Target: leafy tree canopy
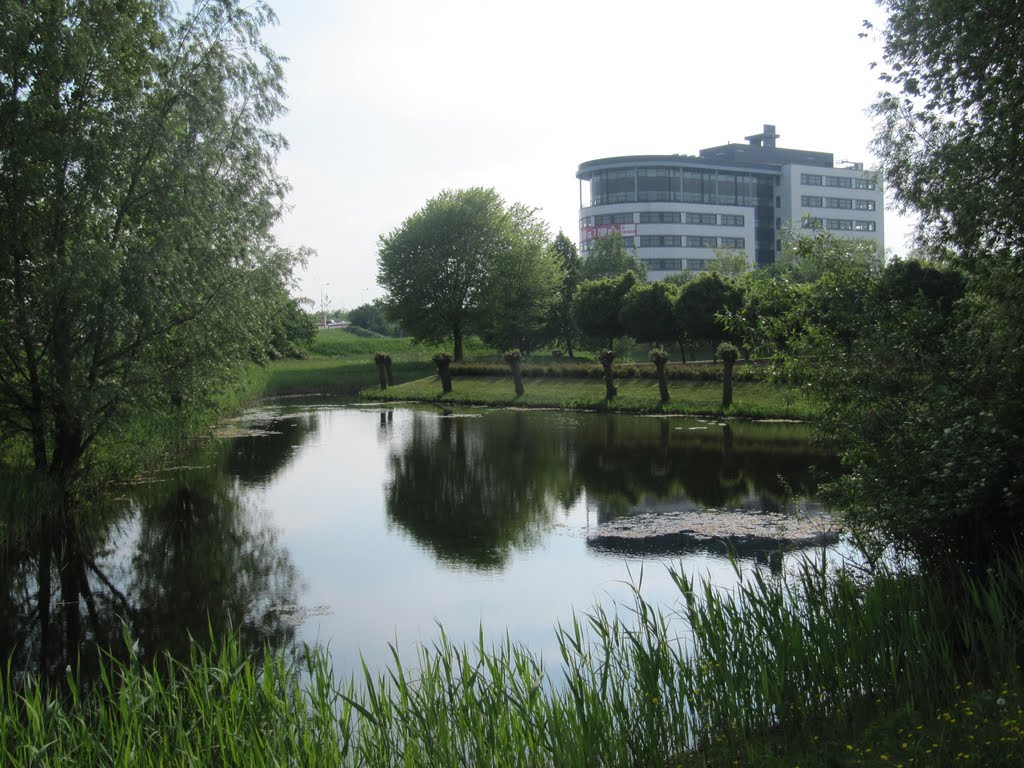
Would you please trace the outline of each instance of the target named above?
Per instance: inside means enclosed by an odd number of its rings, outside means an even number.
[[[28,444],[34,467],[66,490],[89,450],[101,439],[114,436],[133,414],[203,400],[230,371],[230,362],[267,352],[276,311],[287,309],[290,274],[303,255],[277,248],[271,236],[287,185],[275,172],[275,159],[285,140],[270,128],[283,111],[282,65],[260,36],[274,16],[265,3],[197,2],[185,18],[177,18],[159,0],[129,0],[119,3],[0,4],[0,194],[0,439],[13,437]]]
[[[878,120],[875,148],[882,161],[887,186],[903,209],[921,214],[924,238],[933,246],[962,250],[982,245],[988,248],[1011,247],[1019,252],[1024,245],[1024,181],[1018,169],[1024,153],[1024,46],[1020,3],[1004,0],[958,3],[945,0],[880,0],[890,16],[882,33],[886,68],[881,77],[887,88],[873,108]]]
[[[624,298],[620,312],[620,320],[626,334],[641,342],[674,342],[678,337],[673,309],[680,290],[675,286],[660,281],[652,283],[639,283],[633,286]]]
[[[516,349],[528,352],[550,339],[549,322],[552,309],[557,303],[564,276],[562,258],[550,247],[546,225],[535,217],[535,211],[516,204],[508,210],[505,221],[507,232],[504,240],[505,248],[492,264],[477,312],[475,324],[483,341],[500,350]]]
[[[735,281],[725,279],[717,273],[706,273],[684,285],[680,291],[674,307],[675,324],[682,337],[690,344],[708,343],[714,345],[732,338],[719,316],[738,311],[743,302],[743,291]]]
[[[636,276],[630,271],[616,278],[607,278],[582,282],[578,288],[573,300],[573,317],[583,336],[586,344],[593,349],[611,349],[615,339],[621,337],[625,332],[620,319],[620,313],[625,297],[637,282]]]
[[[632,271],[641,281],[647,278],[647,268],[636,256],[628,251],[621,235],[617,231],[592,241],[587,256],[583,261],[580,276],[582,280],[593,280],[619,276]]]
[[[544,238],[544,226],[537,221],[532,210],[517,204],[508,208],[494,189],[472,188],[464,190],[446,190],[409,217],[394,231],[380,237],[378,252],[378,282],[385,290],[390,315],[410,334],[423,341],[438,343],[453,338],[455,361],[462,361],[464,335],[488,329],[494,317],[487,306],[503,290],[502,299],[514,302],[515,290],[509,286],[508,262],[524,263]],[[504,289],[496,287],[503,281]]]
[[[549,335],[551,339],[564,345],[569,356],[573,357],[573,349],[579,340],[579,330],[576,326],[572,316],[572,298],[581,279],[582,261],[576,246],[561,230],[550,247],[561,266],[562,276],[558,296],[551,310]]]

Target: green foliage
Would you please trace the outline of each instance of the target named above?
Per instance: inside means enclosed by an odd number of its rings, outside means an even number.
[[[377,299],[372,302],[361,305],[349,311],[347,318],[350,324],[384,336],[396,337],[400,335],[401,330],[397,324],[389,320],[386,314],[387,307],[383,299]]]
[[[99,685],[87,691],[69,668],[64,703],[48,695],[36,677],[14,679],[9,668],[0,682],[0,761],[7,765],[105,765],[115,755],[136,766],[276,765],[290,761],[312,766],[390,765],[399,754],[403,765],[583,766],[598,765],[896,765],[916,755],[926,765],[1017,765],[1024,759],[1021,683],[1015,650],[1024,625],[1019,608],[1024,591],[1022,567],[996,569],[986,580],[957,579],[944,594],[925,576],[881,572],[866,580],[805,560],[790,578],[771,579],[758,570],[742,574],[739,588],[726,592],[673,570],[680,603],[670,613],[647,602],[636,585],[631,601],[617,612],[596,608],[556,628],[560,658],[541,660],[531,649],[508,640],[459,646],[442,631],[410,661],[393,646],[393,662],[381,672],[364,667],[360,679],[336,680],[326,650],[308,647],[297,665],[272,652],[250,656],[240,638],[232,635],[210,651],[195,643],[189,661],[147,666],[130,653],[127,662],[106,661]]]
[[[573,298],[572,315],[589,349],[598,349],[611,347],[616,339],[625,333],[620,318],[620,313],[625,297],[637,282],[636,276],[630,271],[618,277],[584,281],[580,284]]]
[[[833,488],[834,501],[852,524],[874,538],[879,546],[892,545],[932,569],[984,567],[993,558],[1012,549],[1019,529],[1015,510],[1024,491],[1018,395],[1012,395],[1009,377],[1024,374],[1019,363],[992,365],[1002,351],[991,343],[1000,331],[1002,317],[998,310],[992,325],[981,324],[980,306],[994,307],[989,297],[966,290],[962,274],[925,263],[895,261],[880,272],[857,258],[844,258],[842,242],[834,241],[830,267],[818,281],[803,286],[798,303],[778,323],[792,332],[786,353],[788,371],[822,405],[819,425],[854,470]]]
[[[739,251],[728,249],[718,249],[714,251],[715,257],[709,265],[711,270],[720,274],[725,277],[740,277],[750,272],[752,267],[744,251]]]
[[[270,128],[283,111],[281,62],[260,38],[273,13],[261,2],[245,6],[233,1],[198,3],[185,19],[173,18],[166,3],[132,0],[116,6],[107,3],[59,4],[29,11],[15,2],[0,5],[0,26],[6,33],[0,56],[0,351],[0,439],[17,435],[31,444],[33,466],[68,488],[93,445],[124,428],[140,413],[165,413],[206,407],[244,359],[291,353],[307,332],[287,291],[290,273],[304,255],[277,248],[270,236],[287,187],[273,167],[284,140]]]
[[[573,349],[579,342],[580,333],[572,317],[572,300],[581,279],[582,262],[575,245],[561,230],[552,242],[551,249],[561,266],[562,277],[557,298],[550,312],[548,336],[553,340],[563,344],[569,357],[573,357]]]
[[[482,291],[475,325],[482,341],[498,349],[516,347],[529,351],[550,340],[550,315],[559,298],[559,291],[563,284],[562,259],[549,245],[546,225],[536,219],[533,211],[518,205],[510,207],[505,219],[506,233],[502,251],[494,255],[487,281]]]
[[[889,16],[883,35],[885,67],[881,77],[887,88],[873,108],[878,121],[875,149],[882,161],[886,184],[900,205],[922,216],[924,242],[934,248],[953,248],[975,258],[974,249],[1024,249],[1024,211],[1019,203],[1024,194],[1024,183],[1018,170],[1024,148],[1024,80],[1021,76],[1022,57],[1020,8],[1014,1],[984,0],[966,5],[940,0],[883,0]]]
[[[680,335],[689,344],[709,343],[714,345],[731,337],[720,317],[735,312],[741,307],[743,300],[743,290],[735,281],[724,279],[717,273],[706,273],[683,286],[679,293],[674,306],[675,325]]]
[[[1017,168],[1024,151],[1024,82],[1021,78],[1020,18],[1017,4],[990,0],[965,6],[940,0],[884,0],[890,16],[882,35],[886,50],[882,78],[888,90],[874,107],[879,121],[875,144],[888,188],[902,208],[921,214],[918,252],[936,258],[936,264],[894,263],[882,271],[852,264],[849,257],[832,260],[838,268],[814,274],[789,318],[797,342],[788,352],[798,360],[795,369],[823,405],[822,429],[836,442],[853,470],[837,491],[853,522],[876,533],[880,542],[913,554],[929,569],[984,568],[1001,555],[1015,556],[1024,504],[1024,406],[1019,393],[1024,374],[1024,322],[1019,308],[1024,289],[1024,216],[1018,202],[1024,189]],[[821,248],[838,255],[841,249],[822,241]]]
[[[429,201],[391,233],[380,236],[378,254],[378,283],[386,290],[388,313],[409,333],[422,342],[439,343],[450,337],[454,339],[454,360],[462,361],[464,336],[476,332],[501,345],[535,343],[555,298],[561,267],[547,248],[546,226],[536,219],[534,211],[518,204],[508,207],[493,189],[474,188],[455,191],[447,190]]]
[[[678,340],[680,336],[677,331],[673,308],[680,292],[675,286],[661,282],[639,283],[633,286],[624,298],[620,311],[620,320],[626,334],[640,342],[653,343],[670,343]]]
[[[631,271],[641,282],[647,278],[647,268],[637,257],[626,249],[622,236],[616,231],[608,235],[592,241],[586,257],[583,261],[580,273],[580,279],[586,281],[619,277]]]

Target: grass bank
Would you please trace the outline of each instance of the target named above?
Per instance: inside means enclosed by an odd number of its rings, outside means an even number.
[[[388,671],[359,681],[334,679],[326,651],[312,649],[296,667],[271,652],[254,659],[242,657],[237,640],[228,637],[219,650],[154,668],[109,662],[100,682],[86,692],[69,669],[65,700],[47,695],[31,676],[12,684],[10,668],[0,684],[0,764],[52,766],[107,765],[157,766],[296,765],[315,766],[796,766],[995,766],[1024,764],[1024,703],[1017,660],[1024,629],[1024,567],[1018,562],[991,571],[982,582],[961,580],[942,589],[918,574],[879,573],[869,580],[809,563],[787,581],[753,573],[731,594],[677,575],[679,608],[668,614],[638,597],[617,614],[594,611],[557,630],[561,658],[542,661],[525,647],[507,642],[492,647],[452,645],[442,633],[413,659],[396,656]]]
[[[660,400],[656,379],[648,377],[654,367],[626,359],[617,378],[618,396],[608,403],[598,365],[584,356],[575,360],[559,360],[535,354],[524,367],[526,393],[516,398],[510,376],[499,354],[472,338],[465,346],[466,364],[453,366],[454,392],[444,396],[431,357],[445,347],[415,344],[411,339],[367,338],[336,329],[320,330],[307,359],[277,361],[269,367],[263,396],[318,395],[360,396],[373,400],[410,400],[456,404],[598,410],[641,413],[668,413],[810,420],[816,415],[813,407],[798,389],[771,382],[741,365],[737,369],[733,407],[723,414],[719,365],[672,365],[670,384],[671,402],[663,405]],[[392,356],[395,387],[383,392],[378,389],[378,373],[372,358],[378,351]]]
[[[363,396],[372,400],[412,400],[444,403],[520,407],[542,407],[640,413],[667,413],[809,420],[814,417],[815,411],[798,390],[768,382],[735,382],[733,407],[723,412],[721,381],[670,381],[670,402],[661,404],[657,380],[632,378],[616,380],[618,395],[610,401],[606,401],[604,382],[593,378],[535,377],[524,380],[525,394],[517,397],[510,376],[476,376],[455,378],[452,392],[442,396],[440,378],[432,376],[398,385],[385,391],[365,390]]]
[[[356,397],[360,391],[377,385],[378,375],[373,356],[378,352],[390,355],[393,361],[393,372],[396,382],[407,382],[429,375],[436,370],[431,360],[432,355],[443,350],[441,346],[419,345],[409,338],[368,337],[358,336],[340,329],[320,329],[306,359],[274,361],[268,368],[268,376],[263,392],[264,397],[276,397],[302,395],[327,395]],[[466,355],[471,359],[483,358],[491,359],[494,353],[475,340],[469,340],[466,346]]]

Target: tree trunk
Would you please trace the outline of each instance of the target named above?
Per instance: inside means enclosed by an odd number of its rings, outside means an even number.
[[[727,409],[732,405],[733,399],[733,368],[737,356],[735,352],[731,351],[720,351],[723,365],[723,390],[722,405],[723,409]]]
[[[446,394],[452,392],[452,382],[450,370],[450,366],[452,359],[448,354],[442,353],[431,358],[437,367],[438,372],[442,385],[442,394]]]
[[[453,327],[454,349],[454,362],[460,363],[463,362],[463,337],[461,328],[457,325]]]
[[[670,398],[667,381],[666,368],[667,356],[663,358],[659,356],[654,361],[656,368],[658,379],[660,399],[663,403],[669,402]]]
[[[504,354],[505,361],[509,364],[517,397],[524,395],[524,390],[521,366],[521,353],[517,350],[510,350]]]
[[[382,353],[376,353],[374,357],[374,361],[377,367],[378,373],[379,388],[382,390],[386,390],[388,386],[388,378],[385,359],[387,356]]]
[[[618,394],[614,382],[612,365],[616,355],[612,350],[605,350],[599,354],[599,360],[602,366],[606,388],[606,399],[611,400]]]
[[[387,386],[390,387],[394,386],[394,383],[392,367],[392,360],[391,356],[386,354],[384,357],[384,364],[386,376]]]

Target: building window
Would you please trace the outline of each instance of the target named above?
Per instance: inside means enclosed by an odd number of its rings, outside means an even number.
[[[686,213],[686,224],[701,225],[717,225],[717,215],[712,213]]]
[[[876,190],[876,184],[874,180],[862,178],[855,178],[853,181],[853,189]]]
[[[822,197],[818,196],[801,196],[801,205],[804,207],[822,207],[823,204]]]
[[[720,247],[727,249],[745,249],[745,238],[722,237],[720,240]]]
[[[823,219],[809,216],[804,216],[801,220],[801,227],[805,229],[823,229]]]
[[[687,259],[686,264],[687,270],[694,271],[698,271],[707,270],[708,268],[707,260],[701,259]]]
[[[637,168],[637,185],[638,201],[679,202],[680,198],[680,168]]]
[[[740,215],[722,214],[720,217],[720,224],[723,226],[739,226],[741,227],[745,225],[745,219],[744,215]]]
[[[589,220],[587,226],[601,226],[627,224],[633,224],[633,213],[619,213],[617,214],[606,214],[596,215],[592,217],[587,217]]]
[[[680,271],[683,267],[683,259],[646,259],[641,259],[642,263],[646,265],[649,270],[660,271]]]
[[[655,211],[653,212],[639,212],[639,223],[672,223],[677,224],[681,223],[681,213],[677,212],[664,212]]]
[[[825,186],[841,188],[852,188],[853,180],[849,177],[825,176]]]
[[[715,248],[718,246],[717,237],[695,236],[687,236],[685,240],[685,246],[691,248]]]
[[[802,173],[800,179],[800,183],[804,185],[815,186],[822,186],[822,176],[819,174],[810,174]]]
[[[652,235],[648,236],[640,236],[639,241],[640,248],[671,247],[681,247],[682,243],[682,238],[678,235]]]
[[[853,229],[856,231],[868,231],[872,232],[876,231],[876,224],[872,221],[862,221],[858,220],[853,222]]]
[[[846,219],[832,219],[830,218],[825,220],[825,229],[833,231],[840,230],[854,230],[854,225],[853,221]]]
[[[874,200],[862,199],[854,200],[854,210],[863,210],[872,211],[876,210],[876,203]]]
[[[612,170],[596,172],[591,179],[591,205],[598,205],[635,202],[636,198],[636,178],[634,169],[627,170]]]
[[[852,199],[846,198],[837,198],[827,197],[825,200],[825,207],[829,208],[849,210],[853,210],[853,203]]]

